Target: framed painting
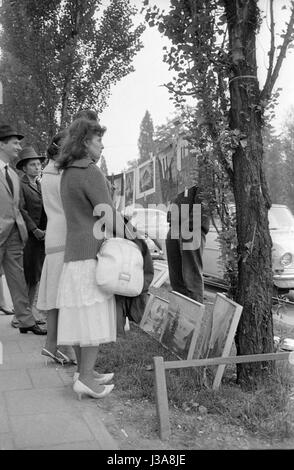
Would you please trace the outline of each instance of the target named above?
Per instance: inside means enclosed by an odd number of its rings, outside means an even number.
[[[125,191],[124,193],[125,197],[125,207],[134,205],[135,203],[135,170],[132,170],[125,173]]]
[[[124,194],[124,173],[119,173],[121,174],[114,175],[113,178],[113,184],[114,188],[113,201],[116,209],[121,212],[124,208],[125,207]]]
[[[151,293],[147,302],[143,317],[140,323],[140,327],[147,333],[151,336],[158,341],[160,341],[164,327],[167,317],[169,302],[161,297],[152,294]]]
[[[113,174],[109,176],[108,174],[107,178],[111,185],[111,192],[113,203],[115,207],[119,212],[123,211],[125,206],[124,197],[124,173],[120,173],[115,175]]]
[[[212,315],[212,325],[210,338],[208,347],[207,358],[220,357],[225,357],[229,356],[232,346],[239,321],[242,313],[243,307],[221,293],[216,294]],[[220,365],[212,368],[213,380],[212,388],[215,389],[219,387],[225,369],[225,365]]]
[[[172,291],[169,298],[169,306],[166,320],[160,341],[163,345],[176,354],[179,359],[193,359],[196,345],[201,353],[201,346],[204,338],[200,334],[203,327],[203,321],[205,314],[205,307],[204,305],[176,292]],[[202,343],[197,345],[199,343],[198,337]]]
[[[155,161],[152,159],[140,165],[137,169],[137,185],[136,198],[141,198],[155,192]]]
[[[113,181],[112,181],[117,195],[122,196],[124,195],[124,173],[118,173],[120,174],[113,175]]]

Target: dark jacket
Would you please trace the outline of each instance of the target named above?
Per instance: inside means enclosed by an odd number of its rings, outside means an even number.
[[[20,185],[20,199],[21,197],[20,209],[28,231],[29,236],[24,249],[23,258],[24,275],[25,275],[26,282],[29,287],[37,284],[40,280],[45,254],[44,240],[39,240],[34,236],[33,231],[37,228],[45,231],[47,223],[47,219],[43,204],[40,184],[37,181],[37,187],[31,184],[26,174],[21,178]]]
[[[20,181],[20,210],[26,225],[29,235],[32,235],[32,232],[37,228],[44,230],[46,229],[47,219],[46,214],[44,210],[41,191],[40,183],[37,181],[37,188],[31,184],[27,175],[23,175]]]
[[[134,241],[140,249],[143,257],[144,283],[142,293],[136,297],[125,297],[116,295],[117,323],[117,334],[124,336],[124,326],[127,318],[132,321],[138,324],[141,320],[143,315],[148,298],[148,290],[153,278],[154,274],[153,261],[145,240],[137,238]]]
[[[193,228],[192,218],[193,214],[193,204],[201,204],[201,231],[206,235],[209,230],[210,221],[210,217],[203,201],[200,194],[200,190],[197,186],[193,186],[187,190],[186,196],[184,191],[177,195],[175,199],[171,202],[179,207],[179,215],[180,213],[181,204],[189,204],[189,213],[191,225],[190,223],[189,228],[191,231]],[[171,213],[172,212],[168,211],[167,216],[167,220],[171,225]]]

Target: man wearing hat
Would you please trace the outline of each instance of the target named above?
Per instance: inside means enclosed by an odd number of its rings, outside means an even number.
[[[45,157],[40,157],[32,146],[26,146],[21,151],[19,155],[19,160],[16,164],[16,168],[23,171],[24,175],[21,178],[20,190],[21,196],[21,204],[20,209],[28,231],[28,240],[24,249],[24,273],[28,289],[30,304],[32,308],[37,287],[40,280],[45,254],[45,246],[44,242],[47,219],[43,205],[41,190],[39,179],[42,168],[41,164]]]
[[[6,279],[11,295],[15,312],[15,316],[19,323],[19,329],[21,333],[31,332],[37,335],[43,335],[47,332],[41,329],[36,323],[31,311],[23,269],[23,250],[28,237],[26,226],[22,215],[20,211],[20,188],[19,179],[16,173],[9,167],[9,163],[16,159],[21,148],[20,140],[24,137],[9,125],[0,125],[0,265],[2,265]]]

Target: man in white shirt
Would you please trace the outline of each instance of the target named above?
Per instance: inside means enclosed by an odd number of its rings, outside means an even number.
[[[26,226],[19,208],[20,204],[20,188],[18,175],[9,167],[9,163],[16,159],[21,148],[20,141],[23,137],[9,125],[0,125],[0,264],[3,268],[6,279],[10,292],[15,312],[15,316],[21,333],[31,332],[38,335],[45,335],[46,331],[40,328],[36,323],[31,311],[28,296],[27,288],[24,276],[23,265],[23,249],[28,236]]]

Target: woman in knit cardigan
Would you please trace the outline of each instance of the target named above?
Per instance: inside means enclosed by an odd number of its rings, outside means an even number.
[[[105,374],[105,381],[97,380],[94,369],[97,358],[99,344],[116,341],[116,309],[114,295],[105,294],[97,285],[96,278],[97,253],[103,241],[101,236],[98,240],[94,235],[94,226],[99,218],[93,215],[95,207],[101,204],[106,204],[109,209],[105,214],[103,221],[107,230],[113,231],[114,214],[119,222],[116,227],[116,236],[124,237],[123,221],[121,216],[117,214],[113,206],[105,178],[103,174],[96,164],[100,158],[103,147],[102,138],[105,131],[97,122],[80,118],[74,121],[68,129],[68,134],[63,144],[58,162],[59,168],[63,170],[61,185],[61,194],[67,225],[64,264],[60,282],[58,298],[59,311],[58,330],[58,343],[63,344],[73,345],[77,356],[78,366],[73,388],[80,399],[82,395],[88,395],[94,398],[102,398],[111,392],[113,385],[101,385],[113,379],[113,373]]]

